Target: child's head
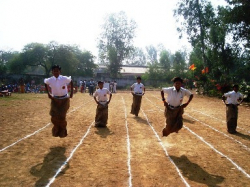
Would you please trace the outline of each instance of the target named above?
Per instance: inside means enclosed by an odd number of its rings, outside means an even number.
[[[102,81],[98,81],[98,86],[101,90],[103,88],[104,84],[104,82]]]
[[[175,77],[171,80],[174,82],[174,86],[178,91],[182,85],[183,81],[183,79],[179,77]]]
[[[236,92],[240,91],[239,90],[239,86],[236,84],[234,85],[233,86],[233,90]]]
[[[56,78],[60,75],[61,71],[61,67],[58,65],[53,65],[52,68],[52,73]]]
[[[137,83],[141,83],[141,77],[139,75],[136,80],[137,80]]]

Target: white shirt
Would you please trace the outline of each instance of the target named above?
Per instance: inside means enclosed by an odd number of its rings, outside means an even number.
[[[58,78],[54,77],[55,76],[48,78],[44,79],[44,83],[50,86],[52,90],[52,95],[55,96],[63,96],[68,94],[67,83],[68,85],[71,81],[71,76],[68,77],[66,76],[59,75]]]
[[[173,106],[176,107],[181,105],[183,101],[184,96],[190,96],[192,93],[188,90],[181,87],[178,93],[176,89],[173,85],[173,87],[163,88],[162,87],[163,92],[168,94],[167,99],[167,103],[168,103]]]
[[[139,95],[143,93],[144,89],[144,85],[141,83],[138,84],[137,82],[135,83],[130,87],[134,90],[134,93]]]
[[[111,94],[111,93],[108,89],[104,88],[100,89],[97,89],[93,95],[93,96],[97,98],[97,101],[101,103],[101,104],[105,104],[106,103],[108,99],[107,94]]]
[[[239,92],[231,91],[229,92],[224,94],[225,97],[227,97],[227,103],[230,104],[238,104],[239,103],[238,99],[240,98],[243,99],[243,95]]]

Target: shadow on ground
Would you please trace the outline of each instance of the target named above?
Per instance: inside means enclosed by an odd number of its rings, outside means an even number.
[[[197,164],[192,162],[184,155],[180,156],[182,157],[170,156],[171,158],[177,166],[182,172],[181,173],[187,178],[192,181],[194,181],[198,183],[206,184],[209,187],[217,187],[217,185],[223,182],[224,178],[224,177],[211,174],[210,174],[202,168]]]
[[[34,166],[30,169],[30,173],[35,176],[41,178],[35,183],[35,187],[37,187],[46,186],[49,182],[50,178],[51,178],[55,175],[57,171],[66,160],[67,159],[65,155],[64,156],[66,149],[65,147],[53,147],[49,149],[51,150],[50,151],[44,158],[43,163],[40,163]],[[66,167],[62,170],[58,176],[62,175],[69,167],[67,164]]]
[[[99,128],[95,128],[98,130],[94,132],[99,135],[101,136],[99,137],[105,138],[110,135],[113,135],[115,133],[111,131],[110,130],[108,127],[97,127]]]
[[[183,122],[190,123],[190,124],[194,124],[195,122],[195,121],[190,119],[184,118],[183,117]]]
[[[139,116],[138,117],[134,117],[135,120],[139,123],[143,124],[148,125],[148,121],[145,119],[144,118],[146,117],[142,116],[143,117]]]
[[[245,134],[243,134],[237,131],[237,133],[235,134],[233,134],[247,140],[250,140],[250,136]]]

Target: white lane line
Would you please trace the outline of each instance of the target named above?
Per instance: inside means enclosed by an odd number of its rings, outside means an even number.
[[[125,121],[127,136],[127,146],[128,158],[127,162],[128,170],[129,180],[128,178],[129,182],[128,180],[129,184],[129,187],[132,187],[132,180],[131,165],[131,157],[130,142],[129,131],[127,119],[127,112],[124,99],[122,96],[122,100],[124,105]]]
[[[179,175],[186,186],[188,187],[190,186],[185,179],[181,173],[179,169],[175,164],[174,162],[169,155],[161,140],[159,136],[153,127],[150,123],[147,116],[146,115],[143,110],[141,110],[146,119],[148,124],[151,128],[153,131],[155,135],[158,140],[159,144],[160,144],[164,151],[166,156],[167,156],[170,161],[174,166],[177,171],[178,175]]]
[[[227,159],[228,160],[240,171],[245,175],[246,175],[246,177],[250,178],[250,175],[243,169],[238,165],[231,159],[219,151],[215,148],[209,143],[207,142],[200,136],[195,133],[187,127],[184,125],[182,126],[186,129],[201,140],[203,142],[216,152]]]
[[[209,115],[200,111],[196,110],[192,108],[190,109],[196,112],[206,116],[214,119],[222,122],[226,124],[226,121],[224,121],[220,119]],[[244,128],[238,126],[236,127],[244,131],[245,131],[250,134],[250,131],[244,129]]]
[[[150,113],[158,112],[158,110],[153,110],[149,109],[151,110],[144,110],[147,112],[152,112]]]
[[[73,156],[75,152],[78,148],[83,142],[86,137],[89,133],[91,128],[94,123],[94,120],[89,127],[87,131],[82,138],[75,148],[71,151],[70,155],[66,160],[57,171],[55,175],[51,178],[49,182],[46,186],[47,187],[49,187],[55,180],[55,179],[58,175],[64,168],[68,163],[69,161]]]
[[[226,134],[222,132],[207,124],[191,116],[186,113],[183,114],[187,116],[188,116],[193,119],[206,126],[212,129],[217,132],[222,134],[228,138],[229,138],[235,142],[239,144],[243,147],[248,151],[250,151],[250,148],[249,147],[245,145],[241,142]],[[159,110],[164,111],[161,109],[150,100],[147,98],[145,99],[149,100],[152,104],[154,104]],[[220,120],[216,118],[205,114],[201,112],[200,113],[213,118],[218,120]],[[194,111],[196,111],[195,109]]]
[[[7,146],[0,150],[0,152],[1,152],[9,148],[10,147],[14,146],[16,144],[21,141],[34,135],[40,131],[44,129],[50,125],[52,123],[48,123],[48,124],[34,132],[33,133],[26,136],[18,140],[10,145]]]
[[[225,123],[227,122],[215,117],[202,112],[194,109],[191,107],[190,107],[192,111],[194,111],[201,114],[214,119],[220,121],[224,123]]]
[[[227,159],[228,160],[240,171],[249,178],[250,178],[250,176],[247,172],[246,174],[246,171],[239,166],[231,159],[216,149],[210,144],[207,142],[200,136],[195,133],[186,126],[184,125],[182,126],[186,129],[201,140],[202,141],[216,152]],[[148,99],[151,103],[153,101],[151,101]],[[155,106],[157,107],[156,104]]]
[[[50,123],[48,123],[48,124],[41,128],[30,134],[29,134],[13,143],[12,144],[5,147],[1,149],[0,148],[0,152],[1,152],[13,146],[21,141],[26,139],[36,134],[50,125],[52,124]],[[90,102],[91,101],[93,100],[91,100],[89,101],[86,103],[85,103],[82,105],[72,110],[67,114],[69,114],[77,110],[82,107],[86,104]]]
[[[147,100],[151,103],[157,108],[161,111],[165,111],[162,109],[154,103],[149,99],[146,97]]]
[[[201,124],[209,128],[210,128],[215,131],[225,136],[230,139],[239,144],[243,147],[248,151],[250,151],[250,148],[249,147],[245,145],[241,142],[226,134],[222,132],[207,124],[193,117],[186,113],[183,114],[185,115],[196,121],[197,121]]]
[[[191,110],[192,110],[197,112],[206,116],[214,119],[220,121],[224,123],[226,123],[226,121],[220,119],[215,117],[202,112],[194,109],[191,107],[190,106]],[[236,127],[250,134],[250,131],[247,130],[241,127],[238,126]],[[155,97],[156,99],[160,100],[160,98],[156,97],[156,96],[151,94],[151,96]]]

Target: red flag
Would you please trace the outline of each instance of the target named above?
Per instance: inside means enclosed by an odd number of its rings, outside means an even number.
[[[193,69],[195,66],[193,63],[189,68],[189,69]]]
[[[205,68],[205,73],[208,73],[209,71],[208,67]]]

